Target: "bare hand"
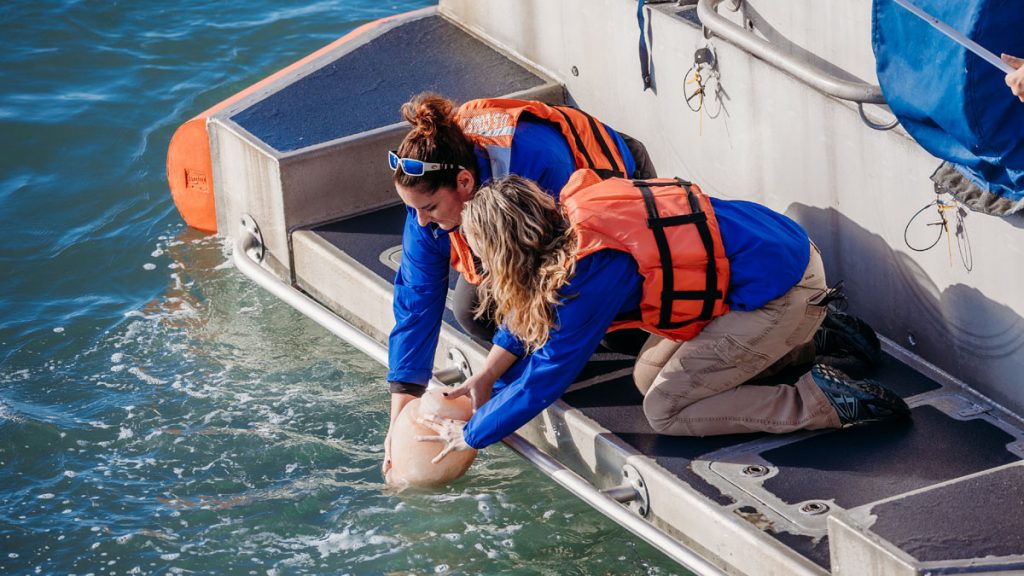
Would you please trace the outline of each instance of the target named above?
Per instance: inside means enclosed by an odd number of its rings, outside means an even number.
[[[1005,76],[1005,82],[1010,88],[1014,95],[1018,97],[1024,103],[1024,59],[1004,54],[1001,55],[1001,59],[1015,69],[1015,71]]]
[[[433,436],[423,435],[417,435],[414,440],[425,442],[438,442],[446,444],[441,452],[430,461],[435,465],[450,453],[454,451],[463,451],[473,449],[465,441],[463,433],[465,422],[430,415],[416,419],[418,423],[434,431],[438,434]]]
[[[482,374],[476,374],[466,379],[462,384],[445,393],[446,398],[457,398],[468,394],[471,398],[474,411],[484,404],[490,399],[495,380],[489,378]]]

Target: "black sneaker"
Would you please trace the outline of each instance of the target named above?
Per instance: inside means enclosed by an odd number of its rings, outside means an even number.
[[[851,355],[827,355],[823,356],[817,356],[814,363],[826,365],[839,371],[857,380],[863,380],[872,377],[877,371],[877,367],[869,365],[866,361],[857,356]]]
[[[842,426],[847,427],[862,423],[900,419],[909,417],[910,409],[900,397],[875,381],[867,380],[856,380],[836,369],[822,364],[817,364],[812,367],[811,372],[814,381],[824,393],[837,412]]]
[[[880,343],[874,330],[864,321],[852,315],[829,309],[825,318],[814,337],[814,342],[817,356],[854,356],[864,361],[872,368],[877,367],[881,361],[881,352]]]

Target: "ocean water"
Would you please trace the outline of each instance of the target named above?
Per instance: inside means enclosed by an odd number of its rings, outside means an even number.
[[[0,10],[0,231],[0,574],[677,574],[685,571],[536,472],[501,445],[483,452],[469,475],[442,491],[394,495],[384,489],[379,473],[388,402],[383,367],[344,344],[249,282],[232,267],[222,241],[185,228],[171,202],[164,174],[166,147],[175,127],[199,112],[369,20],[422,7],[427,2],[325,1],[290,5],[264,0],[215,2],[91,2],[63,1],[7,1]]]

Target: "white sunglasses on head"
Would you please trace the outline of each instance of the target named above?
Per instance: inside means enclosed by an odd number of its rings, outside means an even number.
[[[401,167],[404,173],[410,176],[422,176],[427,172],[454,169],[464,169],[461,165],[442,163],[425,162],[420,160],[408,158],[402,158],[398,156],[396,151],[393,150],[388,153],[389,166],[394,171]]]

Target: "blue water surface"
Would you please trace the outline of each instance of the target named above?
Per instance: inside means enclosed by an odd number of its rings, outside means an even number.
[[[266,0],[215,2],[87,2],[82,1],[6,2],[0,10],[0,231],[0,574],[671,574],[681,570],[499,446],[484,452],[468,476],[440,492],[391,494],[378,475],[389,402],[382,367],[327,333],[246,280],[230,264],[222,241],[185,228],[171,203],[164,172],[167,143],[178,124],[371,19],[428,6],[427,2],[330,1],[290,4]]]

